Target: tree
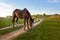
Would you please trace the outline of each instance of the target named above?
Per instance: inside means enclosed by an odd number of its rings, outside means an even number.
[[[43,16],[46,16],[45,12],[44,14],[43,12]]]

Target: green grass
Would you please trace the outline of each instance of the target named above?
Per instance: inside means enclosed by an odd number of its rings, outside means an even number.
[[[30,30],[29,30],[25,33],[21,35],[20,35],[16,38],[13,40],[60,40],[60,21],[54,21],[46,20],[44,21],[40,24],[35,27],[32,31]]]
[[[18,27],[12,28],[14,27],[2,30],[0,30],[0,35],[3,35],[9,33],[18,29],[22,28],[22,26]]]
[[[52,20],[57,21],[55,20],[60,21],[60,15],[53,15],[45,18],[48,20]]]
[[[7,26],[11,26],[12,24],[12,18],[0,18],[0,28],[7,27]],[[20,19],[19,18],[18,23],[22,24],[20,23],[23,23],[23,21],[24,20]]]

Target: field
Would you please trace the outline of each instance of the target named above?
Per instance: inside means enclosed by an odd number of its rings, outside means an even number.
[[[51,20],[60,21],[60,15],[53,15],[49,17],[46,17],[47,20]]]
[[[0,17],[0,28],[3,28],[8,26],[8,27],[12,25],[12,18],[5,18],[1,17],[3,18]],[[2,30],[0,30],[0,35],[4,35],[8,33],[12,32],[21,28],[23,27],[22,26],[14,28],[12,28],[14,27]],[[24,20],[20,19],[18,21],[19,24],[23,23],[23,21]]]
[[[12,24],[12,18],[0,18],[0,28],[7,27],[7,26],[11,26]],[[23,21],[24,20],[20,19],[19,18],[18,23],[22,24],[20,23],[23,23]]]
[[[29,30],[25,33],[21,35],[20,35],[13,40],[60,40],[60,21],[57,21],[60,20],[59,18],[57,19],[55,19],[57,18],[53,16],[53,18],[50,17],[46,18],[46,20],[45,20],[40,24],[35,27],[32,31],[30,30]],[[50,20],[47,20],[48,18]],[[54,17],[54,21],[53,19]]]
[[[60,40],[60,16],[47,16],[43,18],[45,18],[45,20],[43,22],[35,27],[34,28],[33,30],[29,30],[23,34],[21,35],[20,35],[14,39],[12,40]],[[0,18],[0,28],[1,28],[12,25],[12,18]],[[22,27],[10,28],[2,30],[0,30],[0,36],[3,35],[4,35],[17,30],[23,27],[21,26]],[[20,23],[23,23],[23,20],[21,19],[20,18],[18,22]]]

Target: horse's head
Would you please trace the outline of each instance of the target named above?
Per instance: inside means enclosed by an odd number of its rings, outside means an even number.
[[[33,22],[31,23],[34,23],[34,19],[30,20]]]
[[[34,19],[30,19],[30,25],[32,26],[34,22]]]

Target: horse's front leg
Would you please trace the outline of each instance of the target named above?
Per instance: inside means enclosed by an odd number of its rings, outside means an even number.
[[[32,22],[30,20],[30,27],[32,31]]]

